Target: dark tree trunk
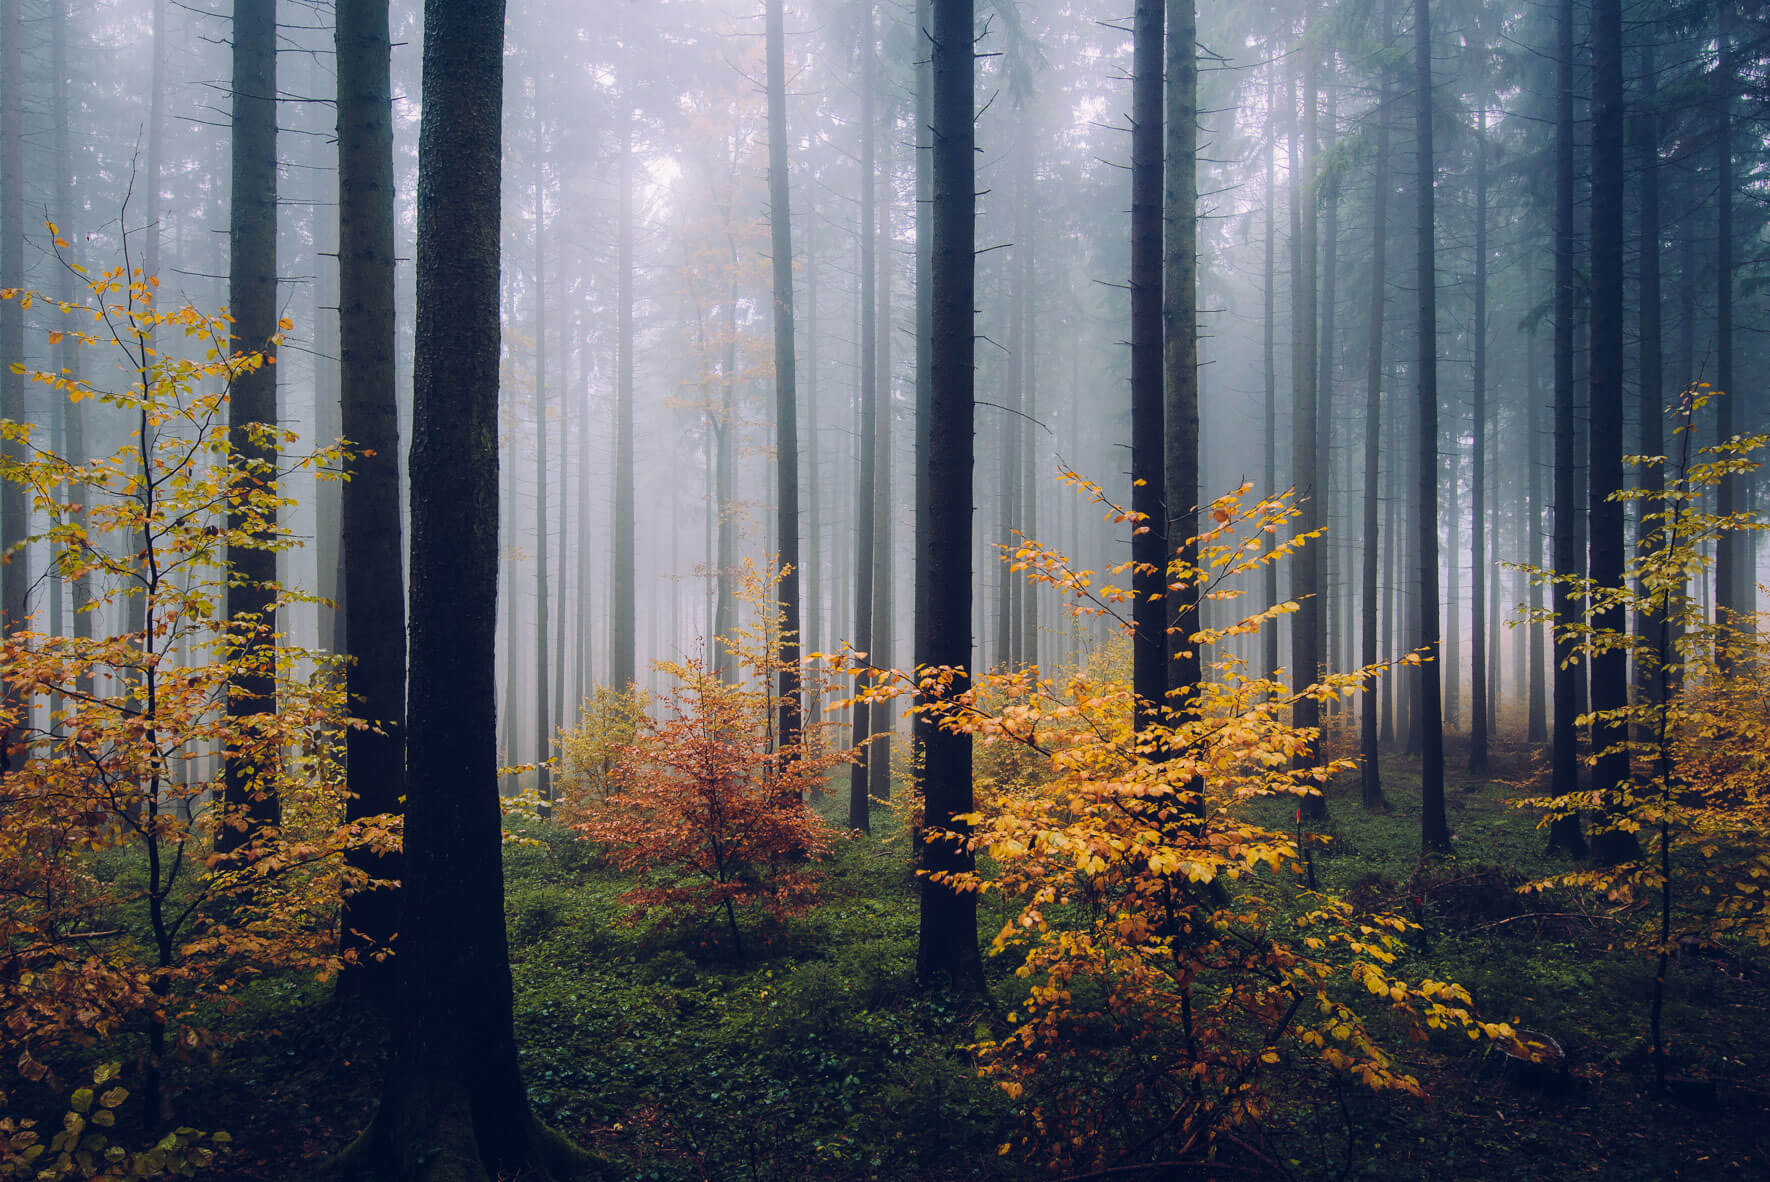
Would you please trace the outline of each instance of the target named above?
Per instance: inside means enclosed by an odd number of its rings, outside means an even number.
[[[1378,662],[1379,552],[1379,508],[1383,343],[1386,303],[1386,276],[1392,88],[1391,73],[1386,63],[1380,69],[1372,203],[1371,283],[1368,324],[1363,466],[1363,524],[1360,664],[1371,667]],[[1361,697],[1361,796],[1364,807],[1377,808],[1384,804],[1379,764],[1378,692],[1390,679],[1368,684]],[[1381,39],[1386,48],[1392,43],[1392,0],[1383,0]]]
[[[1301,126],[1293,129],[1291,183],[1292,229],[1292,401],[1291,446],[1292,479],[1300,510],[1294,529],[1295,534],[1311,533],[1321,528],[1323,486],[1317,481],[1317,404],[1319,392],[1318,350],[1316,169],[1317,165],[1317,50],[1304,49]],[[1291,598],[1299,605],[1291,617],[1291,689],[1297,699],[1291,712],[1294,727],[1317,731],[1321,724],[1321,703],[1303,692],[1318,680],[1322,619],[1320,604],[1322,540],[1308,542],[1291,560]],[[1320,744],[1318,739],[1292,757],[1294,766],[1305,769],[1320,763]],[[1327,814],[1326,796],[1320,793],[1304,798],[1303,815],[1319,819]],[[1296,130],[1300,130],[1304,140],[1302,161],[1295,160]]]
[[[1470,666],[1472,692],[1469,767],[1470,773],[1485,773],[1488,765],[1489,722],[1486,582],[1487,576],[1486,490],[1487,358],[1487,112],[1485,103],[1479,108],[1476,145],[1476,218],[1475,235],[1472,421],[1471,596],[1472,624]]]
[[[401,812],[405,793],[405,733],[406,624],[402,564],[396,364],[394,189],[389,20],[386,0],[340,6],[335,34],[338,112],[341,430],[358,450],[341,497],[345,621],[342,630],[350,661],[346,675],[353,713],[376,726],[348,731],[346,760],[353,792],[346,816],[357,817]],[[346,899],[342,924],[345,950],[383,947],[397,930],[399,891],[389,888]],[[392,1000],[397,962],[365,960],[340,975],[340,992]],[[401,878],[399,859],[361,856],[356,864],[377,878]]]
[[[620,114],[618,177],[617,278],[617,338],[612,578],[611,582],[610,683],[617,692],[625,692],[636,678],[636,601],[633,386],[633,270],[632,117],[627,110]]]
[[[1332,470],[1336,344],[1339,199],[1339,179],[1325,174],[1321,176],[1318,303],[1320,311],[1315,376],[1315,485],[1318,490],[1317,524],[1329,527],[1329,533],[1317,547],[1313,568],[1316,580],[1317,625],[1316,670],[1337,669],[1339,661],[1336,621],[1340,597],[1335,562],[1340,543],[1337,527],[1333,527],[1335,478]],[[1311,120],[1311,158],[1319,162],[1318,128],[1325,123],[1330,143],[1337,137],[1337,78],[1332,76],[1321,101],[1322,121]],[[1317,708],[1331,713],[1338,706],[1337,699]],[[1329,50],[1330,76],[1338,59]]]
[[[807,364],[804,371],[804,400],[806,419],[807,460],[805,546],[805,573],[800,583],[804,624],[804,650],[814,652],[823,652],[824,636],[823,621],[821,463],[822,450],[819,436],[818,331],[818,258],[815,233],[818,216],[815,204],[809,204],[805,219],[806,334]],[[804,706],[806,716],[818,718],[821,703],[814,692]]]
[[[870,639],[873,665],[883,668],[896,668],[893,638],[892,444],[891,429],[893,414],[891,375],[892,314],[893,310],[891,258],[893,246],[891,202],[892,170],[887,166],[880,177],[879,229],[876,246],[879,290],[875,311],[876,362],[874,444],[873,550],[874,580],[872,633]],[[888,799],[891,793],[890,767],[893,706],[883,702],[872,709],[872,725],[878,733],[868,749],[868,793],[876,799]]]
[[[583,1163],[582,1155],[539,1125],[531,1114],[517,1059],[503,902],[493,659],[498,537],[499,181],[503,3],[432,0],[426,3],[419,175],[414,430],[410,460],[412,540],[409,783],[405,836],[406,872],[399,961],[403,973],[392,1057],[375,1122],[341,1162],[345,1175],[418,1180],[567,1177]]]
[[[784,749],[796,745],[802,726],[799,661],[801,616],[799,554],[799,479],[790,200],[788,181],[784,32],[781,0],[767,0],[766,33],[769,145],[769,191],[772,267],[776,418],[777,559],[781,575],[779,594],[783,614],[779,682],[779,742]]]
[[[1657,108],[1656,26],[1647,24],[1641,49],[1638,108],[1632,128],[1640,187],[1639,376],[1637,407],[1640,429],[1638,454],[1647,456],[1665,455],[1664,420],[1661,265],[1662,232],[1659,187],[1659,129]],[[1643,602],[1657,605],[1636,615],[1635,689],[1645,703],[1659,702],[1660,666],[1665,657],[1658,640],[1669,623],[1661,600],[1643,583],[1636,586]],[[1641,486],[1649,495],[1639,508],[1643,517],[1656,511],[1666,487],[1665,468],[1659,464],[1639,468]],[[1644,554],[1652,545],[1653,528],[1643,520],[1637,532],[1637,548]]]
[[[738,576],[738,522],[741,509],[737,502],[738,462],[738,406],[737,383],[738,347],[739,259],[727,208],[728,284],[723,307],[723,355],[720,374],[721,402],[716,484],[718,514],[715,571],[715,607],[712,643],[716,670],[727,683],[735,684],[739,677],[737,654],[731,643],[735,638],[738,616],[735,582]]]
[[[1170,0],[1166,41],[1167,105],[1164,209],[1166,234],[1163,278],[1165,401],[1163,409],[1164,451],[1163,485],[1167,511],[1166,536],[1188,566],[1200,560],[1195,539],[1199,531],[1200,459],[1197,262],[1197,25],[1195,0]],[[1199,630],[1199,586],[1189,581],[1168,592],[1168,702],[1179,722],[1193,712],[1202,678],[1201,655],[1192,638]]]
[[[860,287],[859,458],[855,490],[856,548],[854,649],[871,656],[875,581],[874,548],[876,460],[877,338],[876,296],[875,55],[873,0],[865,0],[861,44],[861,137],[859,254],[861,258]],[[870,831],[869,786],[870,761],[863,745],[871,734],[871,705],[859,700],[853,705],[852,742],[862,751],[850,770],[849,826],[858,831]]]
[[[17,289],[23,287],[23,63],[20,0],[0,0],[0,288]],[[12,481],[0,481],[0,548],[9,560],[0,566],[0,627],[9,634],[24,627],[29,578],[23,541],[28,534],[26,487]],[[24,364],[22,310],[18,299],[0,300],[0,419],[18,423],[25,422],[24,375],[12,367]],[[27,455],[23,441],[9,438],[0,442],[0,450],[10,462],[23,462]],[[0,734],[0,775],[6,770],[12,748],[12,734]]]
[[[919,670],[931,662],[932,631],[933,509],[930,466],[931,460],[933,310],[932,293],[933,253],[932,217],[933,181],[933,128],[932,17],[931,0],[916,0],[916,76],[916,219],[915,332],[916,340],[915,403],[914,543],[913,664]],[[917,789],[926,792],[925,747],[933,724],[927,715],[917,711],[911,720],[912,762],[920,778]]]
[[[538,795],[543,803],[550,799],[551,781],[547,765],[552,737],[549,664],[552,659],[549,631],[549,556],[547,511],[549,426],[548,422],[546,289],[544,135],[541,119],[540,80],[537,75],[535,100],[534,191],[535,208],[534,273],[536,317],[535,392],[536,424],[536,581],[535,664],[534,671],[536,702],[535,730]]]
[[[233,17],[232,170],[229,239],[229,310],[233,318],[233,350],[275,353],[272,339],[278,334],[277,273],[276,17],[274,0],[236,0]],[[263,666],[263,655],[275,642],[275,592],[277,557],[270,535],[230,546],[226,614],[241,631],[247,659]],[[267,364],[234,380],[229,401],[230,448],[254,473],[269,479],[276,462],[276,449],[268,434],[277,428],[276,366]],[[225,760],[223,802],[228,818],[216,834],[217,851],[235,850],[278,821],[277,801],[264,781],[269,772],[236,757]],[[227,710],[233,718],[247,718],[274,710],[274,678],[264,673],[238,677],[232,684]],[[228,527],[241,539],[253,522],[247,514],[230,509]]]
[[[1263,487],[1258,491],[1261,497],[1276,496],[1279,492],[1276,469],[1277,429],[1276,316],[1275,215],[1276,127],[1269,126],[1266,152],[1263,311],[1263,373],[1264,377],[1263,464]],[[1261,627],[1262,656],[1258,676],[1276,678],[1279,665],[1279,628],[1275,620]],[[1262,578],[1262,605],[1273,606],[1279,602],[1277,564],[1265,563]],[[1267,110],[1276,112],[1277,60],[1268,69]]]
[[[1593,12],[1594,73],[1591,220],[1591,326],[1589,464],[1590,574],[1596,588],[1621,588],[1625,563],[1624,505],[1613,497],[1623,491],[1623,374],[1625,353],[1623,296],[1624,218],[1623,198],[1625,138],[1621,0],[1595,0]],[[1629,776],[1628,727],[1624,719],[1607,717],[1628,707],[1628,657],[1625,649],[1607,647],[1591,656],[1591,705],[1597,718],[1593,725],[1593,787],[1608,820],[1618,793]],[[1639,842],[1630,831],[1607,828],[1592,835],[1593,854],[1611,865],[1639,855]],[[1595,603],[1591,623],[1599,632],[1622,636],[1628,631],[1627,613],[1620,604],[1606,608]]]
[[[1167,606],[1163,599],[1168,548],[1166,534],[1168,509],[1163,490],[1163,370],[1162,265],[1164,0],[1138,0],[1135,4],[1131,128],[1131,420],[1132,510],[1139,520],[1132,535],[1133,578],[1132,642],[1135,727],[1141,733],[1158,720],[1165,700]]]
[[[1585,573],[1578,550],[1576,475],[1574,383],[1574,315],[1575,293],[1574,256],[1574,0],[1558,0],[1557,55],[1555,269],[1554,312],[1554,527],[1552,560],[1557,579],[1553,589],[1553,685],[1551,735],[1551,793],[1559,797],[1578,791],[1577,680],[1584,669],[1570,664],[1574,649],[1569,629],[1578,622],[1573,589],[1563,580]],[[1582,856],[1586,846],[1576,814],[1551,822],[1549,847]]]
[[[1526,394],[1528,401],[1527,431],[1528,505],[1522,517],[1527,534],[1527,561],[1534,570],[1543,570],[1543,517],[1541,392],[1539,380],[1537,340],[1534,331],[1526,340]],[[1541,744],[1548,739],[1544,628],[1535,618],[1542,608],[1543,590],[1541,579],[1533,576],[1529,581],[1529,609],[1531,620],[1527,625],[1528,702],[1527,741]],[[1526,301],[1534,305],[1534,286],[1533,282],[1526,289],[1533,294]]]
[[[1733,129],[1731,114],[1734,70],[1728,4],[1729,0],[1717,4],[1719,58],[1713,79],[1712,102],[1716,149],[1716,235],[1715,308],[1716,397],[1715,438],[1721,443],[1734,437],[1737,395],[1734,382],[1733,316],[1735,251],[1733,223],[1734,188]],[[1744,622],[1738,617],[1755,602],[1752,573],[1741,561],[1742,539],[1738,531],[1726,530],[1717,537],[1713,576],[1716,623],[1738,629]],[[1730,473],[1722,475],[1715,491],[1715,514],[1724,518],[1741,509],[1740,480]],[[1730,665],[1727,642],[1722,641],[1722,666]]]
[[[1418,603],[1418,645],[1428,658],[1419,678],[1418,714],[1421,736],[1422,850],[1448,851],[1451,839],[1445,810],[1439,619],[1438,552],[1438,407],[1436,337],[1436,299],[1433,122],[1430,0],[1417,0],[1415,35],[1416,128],[1418,137],[1416,192],[1417,207],[1418,381]]]
[[[916,573],[927,608],[926,664],[954,671],[946,695],[962,692],[970,685],[972,590],[971,549],[974,424],[975,81],[973,0],[932,0],[932,149],[931,368],[928,447],[929,491],[929,522],[928,563]],[[970,828],[957,818],[973,809],[970,735],[929,727],[924,730],[925,826],[932,835],[921,844],[921,868],[935,875],[970,872],[975,862],[962,841]],[[917,967],[920,982],[982,990],[983,976],[977,942],[977,895],[926,879],[922,882]]]

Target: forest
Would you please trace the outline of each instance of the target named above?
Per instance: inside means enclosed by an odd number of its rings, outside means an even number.
[[[0,0],[0,1179],[498,1180],[1716,1178],[1770,1175],[1770,479],[1770,12],[1747,0],[599,0]]]

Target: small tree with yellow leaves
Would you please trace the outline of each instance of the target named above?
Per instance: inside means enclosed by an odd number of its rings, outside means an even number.
[[[1186,639],[1212,657],[1199,689],[1142,734],[1134,731],[1129,678],[1075,670],[1059,680],[1026,671],[987,675],[957,696],[943,691],[942,670],[922,670],[923,694],[936,725],[972,734],[982,751],[1002,744],[1038,754],[1047,773],[984,792],[967,841],[983,858],[978,871],[946,880],[958,889],[1001,894],[1013,912],[992,941],[993,953],[1017,958],[1028,989],[1003,1036],[977,1044],[982,1070],[1018,1103],[1024,1122],[1018,1151],[1028,1164],[1068,1171],[1196,1162],[1213,1154],[1225,1132],[1266,1112],[1277,1065],[1301,1055],[1374,1088],[1419,1095],[1423,1089],[1367,1027],[1359,998],[1393,1012],[1418,1039],[1434,1028],[1465,1030],[1471,1038],[1512,1038],[1509,1027],[1477,1021],[1467,992],[1452,983],[1407,980],[1398,970],[1407,919],[1356,911],[1340,898],[1304,888],[1298,841],[1258,818],[1273,800],[1314,794],[1346,761],[1298,767],[1294,757],[1315,748],[1317,733],[1290,724],[1293,694],[1224,651],[1230,638],[1254,635],[1296,607],[1280,602]],[[1168,567],[1168,587],[1192,584],[1211,602],[1229,604],[1249,577],[1307,543],[1287,531],[1298,510],[1290,494],[1248,503],[1245,487],[1209,506],[1210,529]],[[1066,556],[1028,538],[1007,557],[1036,585],[1063,595],[1072,610],[1119,621],[1132,593],[1091,571],[1078,569]],[[1322,701],[1349,697],[1382,672],[1373,668],[1323,678],[1304,692]],[[1110,504],[1097,486],[1073,476],[1068,481],[1123,521],[1137,517]],[[907,693],[911,679],[901,674],[879,693]]]
[[[0,802],[0,1019],[19,1051],[15,1068],[27,1081],[45,1078],[43,1051],[67,1040],[88,1043],[140,1023],[149,1037],[143,1093],[151,1121],[160,1115],[159,1068],[175,1030],[180,1048],[201,1045],[201,1004],[227,1001],[245,978],[278,967],[327,975],[339,966],[337,927],[340,895],[372,884],[342,856],[352,847],[386,851],[397,845],[397,818],[343,822],[345,786],[334,739],[349,718],[343,694],[324,657],[286,644],[255,644],[254,626],[225,618],[226,551],[231,545],[289,549],[296,540],[269,524],[287,503],[278,483],[296,469],[336,470],[345,459],[339,447],[293,456],[294,435],[256,425],[282,464],[242,458],[229,444],[225,409],[232,382],[267,362],[262,354],[228,352],[229,320],[188,307],[161,311],[153,278],[120,267],[89,278],[83,302],[58,305],[70,325],[54,334],[116,358],[132,385],[107,391],[64,371],[29,375],[52,396],[113,406],[134,428],[110,456],[63,456],[38,445],[28,423],[0,422],[9,447],[0,476],[24,488],[59,577],[92,588],[86,612],[134,601],[135,630],[111,636],[69,637],[34,631],[24,619],[0,641],[7,690],[0,721],[11,742]],[[216,853],[217,832],[246,823],[223,805],[217,766],[223,753],[256,770],[242,805],[275,798],[281,818],[226,854]],[[274,708],[245,717],[228,714],[229,687],[255,678],[274,688]],[[302,598],[296,591],[271,589],[284,605]],[[0,299],[32,299],[28,292],[3,291]]]
[[[1670,1059],[1662,1017],[1673,955],[1681,945],[1712,946],[1726,939],[1770,947],[1770,705],[1763,690],[1770,672],[1770,618],[1709,618],[1689,591],[1690,582],[1712,568],[1714,545],[1725,535],[1766,529],[1751,513],[1717,514],[1703,510],[1703,494],[1723,481],[1753,472],[1770,435],[1741,435],[1698,449],[1693,442],[1695,416],[1715,394],[1704,383],[1685,390],[1678,401],[1677,457],[1633,457],[1638,465],[1670,469],[1665,488],[1627,488],[1615,498],[1640,503],[1641,539],[1619,587],[1525,566],[1538,581],[1569,584],[1586,613],[1571,622],[1540,611],[1534,620],[1557,627],[1579,660],[1621,650],[1635,666],[1634,699],[1624,708],[1585,714],[1576,723],[1602,736],[1585,762],[1613,761],[1626,772],[1619,784],[1516,802],[1540,813],[1543,825],[1584,812],[1591,816],[1593,832],[1622,831],[1650,839],[1640,856],[1612,865],[1586,868],[1531,884],[1526,889],[1574,886],[1595,890],[1636,918],[1631,942],[1654,959],[1655,973],[1648,1005],[1649,1047],[1657,1082],[1664,1088]],[[1633,632],[1601,627],[1594,622],[1619,609],[1640,623]]]

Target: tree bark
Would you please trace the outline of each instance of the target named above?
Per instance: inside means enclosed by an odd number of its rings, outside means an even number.
[[[1372,201],[1371,285],[1368,324],[1364,437],[1363,444],[1363,525],[1360,663],[1368,667],[1378,663],[1379,551],[1379,508],[1383,343],[1386,303],[1386,276],[1392,88],[1391,73],[1386,63],[1380,67]],[[1379,762],[1378,692],[1388,680],[1369,683],[1361,695],[1361,801],[1367,809],[1384,805]],[[1393,0],[1383,0],[1381,38],[1386,49],[1392,41]]]
[[[1314,532],[1322,525],[1322,488],[1317,479],[1318,322],[1317,289],[1316,139],[1317,73],[1316,50],[1304,49],[1300,127],[1293,124],[1291,184],[1292,224],[1292,403],[1291,448],[1292,481],[1300,510],[1293,531],[1297,536]],[[1291,598],[1299,605],[1291,617],[1291,689],[1296,698],[1291,722],[1295,728],[1318,732],[1321,722],[1321,702],[1303,692],[1318,680],[1322,618],[1320,603],[1322,540],[1309,541],[1291,560]],[[1319,764],[1319,737],[1293,756],[1293,765],[1301,770]],[[1317,819],[1327,816],[1326,795],[1318,793],[1303,799],[1304,816]],[[1301,161],[1294,159],[1298,131],[1304,140]]]
[[[1166,42],[1167,101],[1163,207],[1166,233],[1162,283],[1164,332],[1163,487],[1166,506],[1166,536],[1184,565],[1193,566],[1200,560],[1195,539],[1199,532],[1200,456],[1198,333],[1197,150],[1198,146],[1196,0],[1169,0]],[[1199,630],[1199,585],[1190,580],[1167,591],[1167,703],[1181,722],[1195,711],[1202,675],[1201,653],[1192,638]]]
[[[1712,110],[1716,141],[1716,199],[1715,344],[1716,360],[1715,437],[1718,443],[1731,439],[1735,432],[1736,404],[1733,310],[1735,261],[1733,128],[1731,116],[1734,70],[1728,0],[1717,3],[1718,63],[1713,77]],[[1741,561],[1742,539],[1738,531],[1724,530],[1716,540],[1713,579],[1716,623],[1728,628],[1742,627],[1741,613],[1748,610],[1755,600],[1752,573]],[[1723,474],[1715,490],[1715,513],[1724,519],[1741,509],[1740,480],[1734,473]],[[1720,656],[1724,668],[1731,664],[1728,644],[1723,637]]]
[[[0,0],[0,288],[23,288],[23,63],[20,0]],[[0,548],[7,560],[0,568],[0,629],[10,634],[25,627],[29,576],[23,541],[28,535],[27,501],[23,484],[0,480]],[[24,375],[12,367],[24,364],[22,311],[19,299],[0,300],[0,419],[18,423],[25,422]],[[13,463],[22,463],[28,456],[23,440],[0,440],[0,454]],[[12,764],[13,733],[0,734],[0,775]],[[28,726],[29,719],[19,719],[18,726]],[[6,701],[11,702],[10,687],[5,690]]]
[[[233,19],[231,186],[229,237],[229,309],[234,321],[232,347],[236,352],[265,351],[267,364],[234,380],[228,405],[230,449],[258,476],[270,480],[278,453],[269,433],[277,429],[277,385],[273,338],[278,334],[277,265],[276,17],[274,0],[235,0]],[[245,659],[262,664],[265,652],[276,643],[274,521],[249,541],[242,540],[253,525],[251,517],[230,507],[228,527],[237,540],[229,547],[226,609],[230,621],[240,629]],[[268,771],[239,758],[227,758],[224,766],[223,799],[225,818],[216,835],[216,850],[224,853],[240,848],[265,828],[278,824],[278,802],[264,783]],[[274,710],[274,678],[260,673],[240,676],[232,682],[227,713],[237,720]]]
[[[552,708],[550,700],[550,661],[554,658],[550,643],[548,522],[547,518],[549,425],[547,416],[546,225],[544,151],[544,131],[541,119],[541,81],[538,68],[534,79],[535,99],[533,182],[535,207],[534,262],[536,355],[535,360],[536,468],[536,617],[534,633],[535,729],[538,798],[543,802],[550,800],[551,780],[547,765],[552,741]]]
[[[1430,0],[1416,0],[1415,65],[1417,152],[1417,183],[1418,403],[1418,601],[1418,645],[1429,660],[1419,679],[1419,722],[1421,734],[1422,849],[1430,852],[1449,851],[1451,839],[1445,812],[1443,738],[1440,692],[1441,688],[1438,565],[1438,489],[1439,485],[1434,182]]]
[[[1563,579],[1585,573],[1578,554],[1576,521],[1581,510],[1576,497],[1573,352],[1575,288],[1574,261],[1574,16],[1573,0],[1559,0],[1557,44],[1555,271],[1554,310],[1554,527],[1552,562],[1558,578],[1553,589],[1553,681],[1551,735],[1551,793],[1560,797],[1578,791],[1577,680],[1583,670],[1570,664],[1574,643],[1566,630],[1576,623],[1574,592]],[[1583,856],[1586,847],[1577,813],[1551,822],[1548,847]]]
[[[425,101],[420,135],[414,431],[410,460],[412,540],[409,777],[400,962],[403,974],[391,1062],[376,1118],[339,1165],[346,1176],[417,1179],[569,1176],[585,1162],[582,1154],[542,1128],[531,1114],[517,1059],[503,902],[493,655],[498,537],[499,183],[503,5],[499,0],[426,0],[423,66]]]
[[[1474,285],[1474,349],[1471,411],[1472,417],[1471,598],[1471,715],[1469,771],[1476,774],[1485,773],[1488,765],[1488,718],[1486,582],[1487,577],[1486,490],[1487,274],[1487,113],[1485,102],[1478,108],[1475,170],[1476,206]]]
[[[929,520],[928,563],[916,573],[928,611],[926,664],[953,672],[942,698],[968,689],[971,654],[974,392],[975,172],[974,0],[932,0],[932,155],[931,363],[928,466],[929,470]],[[970,735],[929,726],[924,730],[925,838],[921,846],[921,869],[935,875],[970,872],[975,861],[964,843],[970,827],[957,819],[973,809]],[[982,991],[983,977],[977,942],[977,896],[925,878],[922,882],[917,965],[919,982]]]
[[[1166,535],[1168,509],[1163,489],[1163,372],[1162,265],[1164,0],[1137,0],[1134,17],[1131,131],[1131,419],[1132,509],[1137,518],[1132,535],[1132,644],[1135,729],[1141,734],[1160,719],[1167,682],[1165,574],[1169,553]]]
[[[617,337],[612,578],[611,582],[610,683],[617,692],[626,692],[636,678],[636,601],[633,391],[633,270],[632,117],[629,109],[619,115],[621,142],[618,157],[617,298]]]
[[[860,323],[859,458],[855,490],[856,548],[854,649],[870,656],[873,645],[874,550],[878,355],[876,300],[875,58],[874,9],[872,0],[865,0],[861,44],[861,135],[859,252],[860,256]],[[870,704],[859,700],[853,706],[852,743],[862,751],[850,770],[849,828],[869,832],[870,761],[864,745],[872,733]]]
[[[1623,491],[1623,420],[1624,318],[1623,301],[1624,215],[1623,200],[1625,135],[1621,0],[1595,0],[1593,11],[1594,48],[1591,255],[1591,327],[1589,465],[1590,574],[1596,588],[1621,588],[1626,558],[1623,503],[1614,497]],[[1627,722],[1608,716],[1628,707],[1628,654],[1623,648],[1606,647],[1590,657],[1594,752],[1593,787],[1608,821],[1630,772]],[[1630,831],[1607,828],[1592,835],[1592,851],[1600,861],[1611,865],[1640,855],[1639,842]],[[1623,607],[1594,605],[1591,622],[1600,634],[1626,635],[1629,623]]]
[[[1263,333],[1264,416],[1263,427],[1263,485],[1259,495],[1268,498],[1279,493],[1276,465],[1277,429],[1276,316],[1275,215],[1276,127],[1268,126],[1264,205],[1266,211],[1264,248]],[[1261,677],[1276,678],[1279,666],[1279,628],[1275,620],[1261,627],[1262,667],[1256,670]],[[1262,605],[1275,606],[1279,601],[1277,564],[1265,563],[1262,580]],[[1267,90],[1267,111],[1277,113],[1277,58],[1268,69]]]
[[[393,151],[389,16],[386,0],[340,6],[335,33],[338,111],[339,311],[341,430],[358,451],[341,495],[347,685],[355,715],[375,724],[371,729],[352,728],[346,736],[346,759],[353,795],[346,809],[349,818],[401,812],[405,793],[405,730],[406,618],[403,580],[396,369],[396,297]],[[396,931],[400,904],[397,886],[347,898],[343,915],[344,948],[361,954],[389,943]],[[340,974],[340,992],[391,1001],[397,976],[397,962],[363,960]],[[377,878],[400,879],[400,858],[356,855],[355,864]]]
[[[786,103],[782,0],[768,0],[765,17],[769,142],[769,182],[776,410],[777,563],[781,574],[779,593],[783,616],[779,679],[779,741],[783,750],[797,744],[802,725],[800,662],[799,478],[790,199],[788,180]]]

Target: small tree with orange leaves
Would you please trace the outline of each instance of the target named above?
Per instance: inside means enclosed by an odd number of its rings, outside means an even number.
[[[658,665],[673,683],[657,703],[662,717],[640,716],[633,740],[614,748],[606,795],[587,793],[568,799],[561,813],[583,835],[606,846],[616,867],[639,877],[639,884],[623,896],[641,920],[655,910],[670,916],[725,922],[736,955],[745,955],[739,909],[759,911],[774,920],[801,913],[814,898],[818,881],[811,864],[829,854],[831,832],[804,800],[849,753],[831,748],[819,723],[805,727],[796,743],[782,744],[776,731],[782,609],[772,595],[779,578],[746,562],[739,597],[751,606],[754,622],[721,639],[745,676],[734,685],[698,661]]]
[[[338,448],[290,457],[294,436],[270,427],[253,427],[286,455],[280,464],[243,458],[229,445],[225,407],[233,380],[267,363],[259,353],[228,354],[229,320],[190,309],[158,310],[153,279],[121,267],[88,279],[84,302],[57,305],[71,326],[51,335],[116,357],[132,385],[105,391],[66,371],[31,374],[38,386],[76,403],[94,398],[122,413],[135,429],[112,455],[67,458],[37,445],[27,423],[0,423],[12,447],[0,463],[0,477],[24,487],[59,577],[91,588],[84,611],[129,604],[137,627],[120,635],[67,637],[35,631],[23,620],[0,641],[7,690],[0,721],[11,742],[0,801],[0,1021],[19,1050],[15,1068],[28,1081],[48,1074],[40,1054],[66,1040],[86,1044],[140,1022],[150,1041],[143,1095],[152,1119],[161,1106],[158,1068],[174,1030],[180,1047],[200,1045],[199,1004],[230,999],[244,978],[278,967],[328,974],[338,966],[337,920],[341,893],[371,884],[342,857],[351,848],[391,849],[397,842],[395,818],[343,823],[344,783],[333,738],[349,720],[342,691],[323,657],[286,645],[248,643],[257,624],[225,618],[226,547],[291,548],[295,539],[267,524],[287,502],[277,483],[297,468],[337,469],[344,457]],[[247,795],[279,802],[280,819],[225,856],[215,853],[216,833],[244,822],[223,807],[217,765],[223,752],[256,769]],[[274,687],[274,709],[247,717],[228,715],[230,687],[254,677]],[[0,291],[0,299],[43,302],[28,292]],[[283,604],[301,596],[277,587]]]

